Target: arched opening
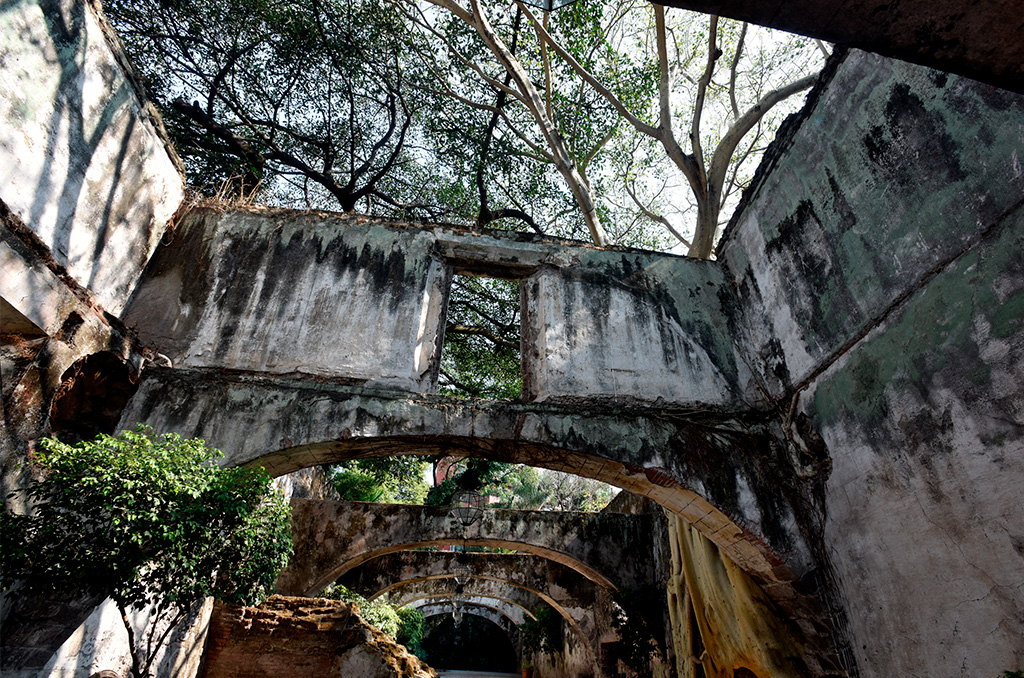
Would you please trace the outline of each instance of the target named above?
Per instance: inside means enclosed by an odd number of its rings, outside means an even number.
[[[100,352],[84,357],[73,364],[62,374],[60,385],[54,397],[49,415],[50,431],[52,435],[67,443],[75,443],[92,438],[101,433],[109,434],[114,432],[127,403],[137,389],[137,384],[132,381],[128,366],[114,354],[109,352]]]
[[[574,570],[601,587],[611,590],[617,588],[606,576],[592,567],[566,554],[526,542],[495,538],[467,538],[458,541],[464,545],[512,550],[543,557],[561,563]],[[456,541],[450,538],[442,538],[410,542],[394,543],[386,547],[360,553],[354,557],[339,564],[333,569],[319,576],[315,582],[303,595],[315,595],[329,584],[337,580],[351,570],[369,561],[382,556],[406,550],[446,546]]]
[[[430,435],[426,436],[387,436],[333,440],[285,448],[247,460],[245,464],[262,466],[273,475],[282,475],[312,465],[319,465],[352,459],[403,455],[475,457],[511,463],[522,463],[593,479],[644,496],[685,520],[703,533],[744,570],[761,581],[788,581],[796,577],[781,555],[771,548],[765,539],[740,526],[694,489],[683,485],[662,469],[639,466],[583,451],[537,443],[463,436]],[[801,546],[795,543],[795,549],[786,554],[790,559],[805,557]]]
[[[496,622],[469,611],[457,626],[451,614],[438,614],[427,618],[427,629],[422,644],[431,666],[439,670],[464,670],[509,673],[515,672],[519,665],[517,653],[513,643],[506,632]]]

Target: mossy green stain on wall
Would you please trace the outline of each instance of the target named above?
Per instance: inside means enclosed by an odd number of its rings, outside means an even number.
[[[815,392],[814,407],[824,427],[846,419],[857,421],[860,428],[883,427],[891,416],[887,406],[889,394],[914,393],[923,400],[945,387],[963,397],[996,392],[988,384],[995,368],[1003,366],[986,357],[985,344],[995,338],[1022,344],[1020,331],[1024,321],[1024,277],[1024,234],[1019,226],[1024,224],[1024,212],[991,242],[985,242],[927,283],[889,323],[855,347],[844,365],[823,380]]]
[[[953,76],[941,84],[917,67],[860,54],[842,65],[833,86],[842,83],[844,96],[823,97],[797,133],[792,144],[806,152],[790,152],[779,158],[757,201],[757,219],[767,244],[788,251],[796,269],[815,269],[797,264],[808,256],[793,252],[793,240],[802,248],[813,241],[821,261],[843,278],[821,280],[809,297],[784,269],[777,279],[805,332],[803,338],[810,352],[834,350],[940,262],[954,257],[1017,203],[1024,192],[1024,174],[1019,170],[1024,156],[1023,109],[1020,97],[1000,96],[1001,107],[988,104],[989,88]],[[785,233],[795,220],[806,233],[800,236]],[[739,248],[730,248],[727,255],[732,258]]]
[[[992,317],[992,335],[1001,338],[1008,338],[1020,332],[1024,327],[1024,290],[1015,294],[1001,304]]]

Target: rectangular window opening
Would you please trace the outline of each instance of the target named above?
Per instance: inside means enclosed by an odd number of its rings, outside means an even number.
[[[520,281],[467,275],[453,275],[450,291],[442,350],[438,390],[444,394],[487,399],[520,399],[523,385],[520,352],[521,323],[520,318]]]

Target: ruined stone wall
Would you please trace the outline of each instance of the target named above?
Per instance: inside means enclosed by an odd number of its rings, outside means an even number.
[[[83,623],[68,636],[48,660],[41,670],[23,669],[19,671],[6,671],[2,674],[11,678],[18,676],[41,678],[90,678],[100,675],[130,676],[131,664],[127,634],[116,605],[109,598],[92,611]],[[203,658],[213,599],[196,602],[188,616],[171,631],[163,645],[156,649],[152,667],[153,678],[193,678],[197,675]],[[147,627],[153,624],[159,633],[167,629],[167,619],[153,615],[151,610],[128,612],[138,639]]]
[[[633,251],[605,251],[579,247],[572,260],[559,267],[545,267],[523,280],[523,359],[526,394],[532,400],[560,400],[610,397],[671,404],[735,406],[741,398],[737,388],[743,368],[731,344],[727,319],[733,311],[733,299],[719,267],[709,262],[694,262],[667,255]]]
[[[1024,512],[1020,498],[1024,473],[1024,221],[1024,98],[979,83],[855,52],[836,71],[830,84],[812,95],[812,105],[778,142],[718,252],[744,303],[744,341],[767,394],[776,399],[793,440],[811,440],[816,428],[826,446],[793,446],[793,461],[823,521],[822,552],[827,553],[846,611],[857,665],[864,676],[994,676],[1024,666]]]
[[[299,678],[323,677],[398,678],[436,678],[437,673],[386,635],[363,621],[358,615],[358,607],[334,600],[293,598],[273,596],[258,608],[216,605],[212,618],[206,657],[201,678]]]
[[[616,397],[621,399],[679,404],[737,405],[742,368],[729,337],[730,299],[720,269],[709,263],[680,265],[682,258],[633,250],[601,250],[578,243],[529,235],[388,224],[360,217],[265,210],[226,213],[198,210],[186,218],[154,257],[125,317],[145,342],[180,366],[328,378],[349,383],[424,393],[436,390],[448,290],[454,272],[520,279],[522,283],[524,392],[528,400],[571,400]]]
[[[82,358],[104,351],[106,361],[126,366],[109,379],[126,385],[136,378],[143,358],[117,318],[183,196],[183,182],[156,113],[146,102],[97,3],[90,0],[28,0],[0,5],[0,198],[0,368],[2,379],[4,426],[0,433],[4,496],[18,485],[16,469],[31,442],[49,431],[52,400],[71,387],[64,376],[76,373]],[[75,408],[84,418],[104,416],[76,395]],[[124,394],[101,393],[92,399],[97,409],[103,409],[102,399],[116,400]]]
[[[99,11],[89,0],[29,0],[0,6],[0,190],[0,201],[27,226],[29,238],[47,247],[53,258],[110,313],[119,315],[148,259],[183,197],[183,181],[162,135],[160,122],[151,108],[145,104]],[[46,291],[29,276],[4,277],[0,283],[4,299],[42,329],[38,295]],[[0,245],[0,257],[10,254]]]
[[[154,110],[147,105],[97,4],[91,0],[25,0],[0,4],[0,360],[3,420],[0,424],[0,484],[6,509],[24,510],[24,496],[7,494],[18,489],[29,470],[23,465],[38,437],[57,432],[69,440],[114,430],[121,409],[131,393],[145,358],[126,327],[117,318],[183,196],[183,181]],[[6,675],[89,676],[101,669],[123,667],[124,631],[119,617],[103,607],[89,613],[98,601],[27,600],[7,591],[0,612],[0,670]],[[192,675],[199,657],[172,656],[162,675]]]

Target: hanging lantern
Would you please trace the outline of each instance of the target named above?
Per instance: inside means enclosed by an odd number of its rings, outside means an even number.
[[[481,494],[473,490],[461,490],[454,495],[452,503],[452,509],[455,516],[459,521],[463,527],[469,527],[481,517],[483,510],[483,498]]]
[[[455,566],[453,573],[454,578],[457,584],[464,585],[469,581],[472,575],[472,570],[470,566],[466,564],[460,564]]]

